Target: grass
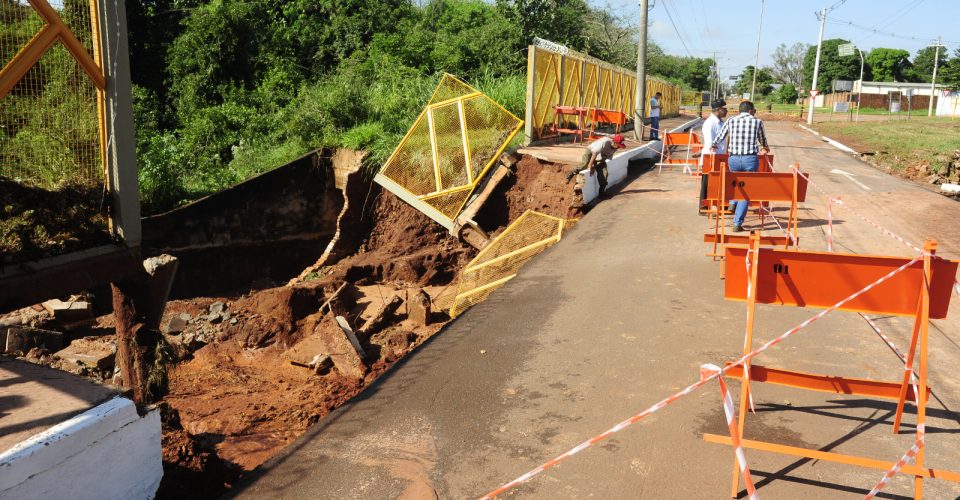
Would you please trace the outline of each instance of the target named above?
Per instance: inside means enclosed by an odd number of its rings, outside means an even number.
[[[863,150],[876,151],[874,162],[901,174],[909,174],[911,169],[921,173],[927,171],[939,173],[943,172],[953,156],[954,151],[960,149],[960,121],[944,118],[915,117],[910,120],[900,120],[861,122],[838,122],[816,123],[814,128],[831,138]]]

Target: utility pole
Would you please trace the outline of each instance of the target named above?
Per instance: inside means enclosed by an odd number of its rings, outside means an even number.
[[[719,66],[717,56],[717,51],[714,51],[713,55],[714,67],[714,73],[713,71],[714,80],[712,88],[712,94],[715,100],[720,98],[719,79]]]
[[[755,91],[756,79],[758,70],[760,42],[761,40],[762,24],[764,8],[764,0],[761,0],[760,19],[758,30],[754,69],[750,97],[752,101],[756,101]]]
[[[645,115],[646,97],[646,74],[648,7],[648,0],[639,0],[640,12],[640,27],[638,45],[636,91],[635,101],[634,134],[636,140],[642,141],[643,130]]]
[[[938,66],[939,54],[940,47],[944,47],[941,42],[942,37],[938,36],[937,42],[934,46],[936,47],[935,56],[935,63],[933,71],[930,96],[929,98],[928,117],[933,116],[933,102],[935,95],[935,89]]]
[[[820,21],[821,21],[820,25],[817,50],[816,54],[814,71],[813,76],[810,95],[810,102],[807,120],[807,124],[812,124],[813,122],[815,103],[815,92],[817,89],[817,84],[821,53],[825,21],[827,12],[827,8],[823,8],[819,14]]]

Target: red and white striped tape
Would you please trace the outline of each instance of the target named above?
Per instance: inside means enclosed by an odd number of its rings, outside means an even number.
[[[595,436],[509,482],[486,494],[480,499],[490,499],[518,485],[528,481],[548,469],[554,466],[614,434],[647,417],[698,389],[714,378],[719,377],[735,366],[742,366],[748,361],[781,342],[792,335],[867,292],[899,273],[905,270],[921,259],[922,255],[908,262],[865,287],[785,332],[711,375],[698,381],[667,397],[641,412],[622,421],[611,428]]]
[[[859,218],[908,247],[918,252],[925,252],[916,245],[874,222],[861,214],[845,203],[839,198],[834,198],[806,175],[797,169],[798,174],[802,176],[819,192],[835,203],[846,208]],[[953,288],[954,293],[960,295],[960,279],[956,279]]]
[[[794,248],[799,249],[799,244],[791,233],[786,230],[781,224],[777,217],[766,207],[761,206],[761,209],[765,211],[774,221],[777,226],[784,234],[790,241]]]
[[[717,366],[712,364],[706,364],[701,366],[701,378],[705,378],[715,373],[718,373],[717,379],[720,387],[724,411],[732,442],[739,467],[745,483],[748,496],[751,500],[759,500],[759,496],[753,483],[749,468],[741,442],[737,421],[734,403],[727,386],[724,378],[721,373],[721,369]]]
[[[903,352],[896,346],[892,340],[883,333],[875,322],[862,313],[858,313],[869,325],[904,364],[904,369],[913,383],[914,393],[919,398],[919,390],[917,378],[911,366],[906,365],[907,361],[907,358]]]
[[[924,445],[925,432],[925,428],[924,424],[918,424],[917,428],[918,436],[914,444],[890,469],[864,498],[864,500],[869,500],[874,498],[900,470],[906,464],[913,461]]]

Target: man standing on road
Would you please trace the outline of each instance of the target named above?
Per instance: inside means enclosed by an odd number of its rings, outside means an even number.
[[[650,112],[651,124],[650,141],[659,140],[660,121],[662,93],[657,92],[654,97],[650,99]]]
[[[715,150],[723,141],[728,139],[727,150],[729,157],[729,169],[733,172],[757,172],[759,165],[758,153],[761,149],[765,153],[769,153],[769,148],[762,121],[754,116],[755,112],[755,107],[753,103],[745,100],[740,103],[739,108],[740,113],[735,117],[728,119],[721,128],[720,132],[711,144]],[[734,219],[734,231],[740,232],[744,221],[749,204],[749,200],[735,200],[730,202],[730,209],[735,210]]]
[[[578,173],[585,168],[589,168],[589,174],[592,175],[596,172],[598,177],[599,191],[599,196],[603,197],[606,184],[606,161],[612,158],[616,149],[625,148],[624,138],[621,134],[617,134],[611,137],[602,137],[592,142],[583,153],[580,165],[568,173],[566,179],[568,183]]]
[[[716,148],[712,147],[713,142],[718,136],[728,112],[726,106],[726,102],[722,99],[716,99],[711,102],[711,106],[712,112],[704,122],[702,128],[703,143],[706,147],[700,158],[701,171],[705,161],[713,161],[709,158],[705,160],[706,155],[722,154],[726,153],[726,143],[722,143]],[[701,187],[699,199],[699,209],[703,210],[703,203],[706,197],[707,191],[708,175],[701,175]]]

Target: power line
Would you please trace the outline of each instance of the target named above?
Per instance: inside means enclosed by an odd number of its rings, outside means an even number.
[[[664,9],[667,14],[670,21],[681,43],[689,56],[693,59],[693,53],[689,49],[675,22],[671,13],[668,5],[666,1],[662,1]]]
[[[918,7],[924,0],[914,0],[914,1],[906,5],[875,25],[871,30],[883,30],[901,18],[901,16]],[[872,33],[858,40],[858,44],[862,44],[866,40],[877,33]]]
[[[868,31],[872,34],[880,35],[909,41],[928,42],[932,41],[935,37],[922,37],[898,35],[898,34],[887,32],[857,24],[850,21],[839,19],[828,19],[827,22],[835,25],[846,26],[864,31]],[[960,44],[960,42],[950,41],[944,40],[943,42],[950,44]]]

